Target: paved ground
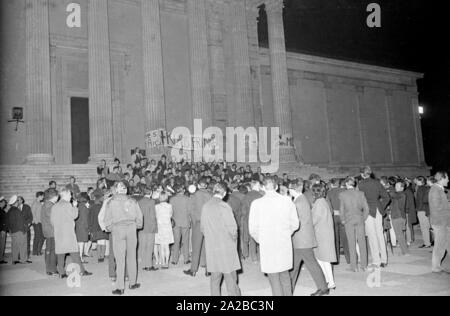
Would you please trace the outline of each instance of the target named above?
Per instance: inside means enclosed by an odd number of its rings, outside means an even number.
[[[411,255],[406,257],[399,256],[400,250],[394,248],[395,256],[389,251],[390,259],[388,267],[381,270],[381,286],[372,288],[368,286],[366,281],[369,273],[354,273],[346,271],[348,267],[343,256],[344,263],[335,267],[335,277],[337,288],[331,295],[344,296],[356,295],[363,296],[371,295],[388,296],[402,295],[439,296],[450,296],[450,275],[437,275],[431,273],[431,251],[417,248],[418,243],[411,247]],[[81,288],[68,288],[66,281],[46,276],[42,257],[34,257],[31,265],[6,265],[0,266],[0,296],[46,295],[73,296],[95,295],[100,296],[109,295],[114,288],[113,284],[109,281],[107,263],[97,264],[95,259],[90,258],[87,269],[95,275],[81,279]],[[168,270],[162,270],[155,272],[149,272],[139,271],[139,281],[142,285],[141,289],[132,292],[127,290],[126,295],[151,296],[209,296],[209,282],[201,269],[198,275],[194,278],[184,275],[181,271],[187,267],[181,265],[172,267]],[[244,296],[270,296],[271,292],[268,280],[259,270],[259,266],[248,262],[244,262],[244,271],[240,276],[240,287]],[[316,290],[308,270],[302,270],[294,295],[299,296],[308,295]]]

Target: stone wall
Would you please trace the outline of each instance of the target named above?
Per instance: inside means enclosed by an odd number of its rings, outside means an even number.
[[[422,138],[418,110],[416,81],[422,74],[398,70],[299,54],[289,53],[288,57],[289,79],[294,137],[297,152],[301,155],[303,162],[326,167],[345,167],[350,169],[363,164],[370,164],[380,169],[406,167],[427,172],[423,152]],[[263,116],[263,124],[271,126],[273,121],[270,69],[270,64],[267,51],[261,49]]]
[[[382,168],[408,168],[424,170],[425,165],[420,124],[417,109],[417,90],[416,81],[420,74],[305,55],[288,53],[288,71],[293,130],[297,153],[306,164],[337,168],[352,168],[367,163]],[[275,125],[269,52],[257,47],[256,24],[252,22],[256,15],[255,10],[247,8],[247,17],[237,14],[239,7],[227,11],[221,1],[208,0],[206,4],[210,69],[213,122],[222,127],[249,123],[270,127]],[[144,135],[146,131],[143,73],[143,45],[141,5],[139,0],[108,0],[108,15],[111,67],[111,85],[114,155],[126,161],[135,145],[144,147]],[[82,10],[81,28],[67,28],[65,9],[70,0],[49,0],[52,149],[57,164],[71,164],[70,97],[89,97],[88,35],[88,0],[78,0]],[[26,0],[1,1],[2,49],[1,53],[0,110],[0,164],[23,164],[28,153],[26,130],[30,114],[26,106],[26,39],[25,12]],[[160,0],[161,40],[163,60],[164,94],[166,109],[164,120],[168,130],[181,125],[192,129],[193,114],[189,33],[189,16],[185,1],[177,0]],[[249,87],[250,93],[237,89],[234,79],[240,67],[233,62],[233,53],[251,60],[244,65],[250,69],[251,77],[241,78],[242,86]],[[14,123],[6,123],[14,106],[25,107],[25,124],[20,124],[16,133]],[[237,50],[234,46],[248,41],[248,52]],[[247,40],[239,33],[246,24],[248,29]],[[247,107],[244,113],[235,106],[243,101]],[[233,21],[237,21],[241,29],[234,29]],[[244,100],[250,96],[252,104]],[[253,119],[244,116],[253,113]]]

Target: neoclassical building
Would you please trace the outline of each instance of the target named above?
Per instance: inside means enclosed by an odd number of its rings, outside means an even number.
[[[279,127],[282,135],[293,137],[293,146],[283,147],[282,161],[328,168],[354,168],[366,164],[391,172],[402,170],[418,174],[427,171],[424,158],[416,82],[421,74],[394,69],[286,52],[283,22],[283,0],[16,0],[2,2],[1,121],[0,165],[30,164],[77,165],[117,157],[127,162],[131,149],[137,146],[145,149],[145,133],[159,129],[171,130],[179,125],[192,128],[194,118],[202,118],[204,126]],[[269,35],[269,48],[260,48],[258,42],[258,18],[261,10],[266,10]],[[10,122],[13,107],[23,107],[24,123]],[[72,8],[80,6],[80,25],[70,24]]]

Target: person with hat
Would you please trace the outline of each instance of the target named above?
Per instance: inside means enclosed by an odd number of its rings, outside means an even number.
[[[30,218],[19,209],[19,204],[20,202],[18,196],[15,195],[10,198],[9,203],[8,203],[10,207],[8,213],[8,228],[11,235],[12,245],[12,260],[13,264],[24,263],[32,263],[28,260],[27,247],[27,232],[32,222],[32,218]]]
[[[67,254],[69,254],[73,263],[77,264],[80,268],[80,274],[83,276],[88,276],[93,274],[86,271],[81,261],[81,258],[79,253],[77,240],[75,232],[75,219],[79,216],[78,207],[78,203],[75,199],[71,204],[72,195],[71,191],[65,187],[60,193],[60,201],[53,206],[51,210],[50,220],[53,226],[55,239],[55,252],[57,256],[57,265],[59,277],[63,279],[68,277],[65,268],[65,258]]]
[[[142,212],[137,202],[133,199],[127,196],[127,186],[122,182],[117,182],[114,186],[114,196],[105,203],[104,217],[102,223],[111,234],[113,245],[113,251],[117,267],[116,271],[117,275],[116,285],[117,289],[113,291],[113,295],[123,295],[125,287],[125,262],[128,271],[130,283],[129,288],[131,290],[137,289],[141,286],[137,282],[137,258],[136,254],[137,246],[137,230],[143,228],[143,217]]]
[[[4,259],[5,250],[7,234],[8,230],[7,219],[7,203],[6,199],[2,196],[1,198],[0,196],[0,264],[5,264],[7,263]]]

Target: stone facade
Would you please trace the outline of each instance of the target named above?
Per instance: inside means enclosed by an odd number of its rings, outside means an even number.
[[[137,146],[145,147],[145,132],[159,128],[172,129],[179,126],[193,127],[193,119],[201,118],[206,122],[222,128],[229,126],[278,126],[284,136],[293,138],[293,143],[282,150],[283,162],[295,162],[333,168],[353,168],[362,164],[370,164],[384,170],[407,168],[426,173],[418,108],[416,81],[422,74],[286,52],[282,14],[283,0],[19,0],[2,2],[2,68],[0,117],[1,121],[0,164],[72,164],[71,97],[89,98],[89,116],[90,162],[117,157],[124,161],[129,159],[131,149]],[[268,18],[269,49],[259,48],[257,29],[258,7],[264,3]],[[68,28],[66,6],[74,2],[81,6],[81,27]],[[15,131],[13,124],[4,123],[11,118],[11,109],[17,106],[23,107],[25,124]]]

